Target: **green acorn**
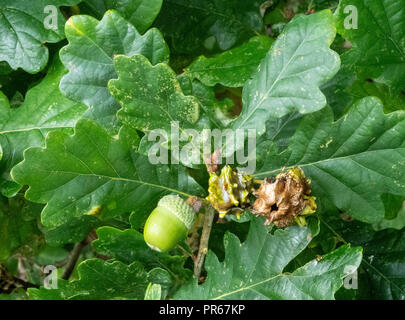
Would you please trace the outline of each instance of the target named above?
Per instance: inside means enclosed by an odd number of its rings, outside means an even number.
[[[188,203],[177,195],[167,195],[160,199],[156,208],[152,212],[145,223],[144,232],[144,238],[149,247],[158,251],[166,251],[172,249],[180,242],[184,240],[187,236],[188,232],[194,224],[196,213]]]

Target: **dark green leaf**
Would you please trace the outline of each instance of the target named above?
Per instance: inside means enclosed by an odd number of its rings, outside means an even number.
[[[134,55],[133,57],[117,56],[114,59],[114,63],[115,69],[118,74],[118,79],[109,81],[109,89],[112,96],[120,102],[122,108],[118,113],[118,118],[124,123],[133,128],[146,132],[156,129],[162,129],[170,132],[172,122],[177,121],[180,128],[192,128],[199,118],[199,104],[197,99],[193,97],[184,95],[181,90],[175,74],[166,64],[160,64],[153,66],[143,55]]]
[[[329,214],[322,218],[321,233],[315,240],[320,243],[324,243],[327,239],[332,237],[336,238],[336,243],[343,242],[347,242],[353,245],[361,245],[364,249],[364,257],[358,275],[358,288],[355,293],[358,298],[363,299],[405,299],[405,229],[397,230],[389,229],[377,232],[369,225],[358,221],[345,221],[336,215]]]
[[[81,102],[90,107],[87,117],[94,119],[109,129],[114,128],[117,122],[115,114],[120,105],[111,96],[108,91],[107,84],[109,80],[117,77],[113,64],[113,55],[122,54],[130,55],[137,54],[143,54],[154,64],[168,60],[169,54],[167,46],[158,30],[153,28],[141,36],[135,28],[114,11],[108,11],[100,22],[89,16],[81,15],[71,17],[66,24],[65,31],[69,44],[60,50],[60,58],[70,72],[62,80],[60,86],[61,91],[69,98]]]
[[[134,25],[140,33],[144,33],[153,22],[159,12],[162,5],[162,0],[86,0],[85,4],[90,7],[95,14],[100,17],[104,14],[104,12],[110,9],[114,9],[118,11],[123,17]]]
[[[44,233],[46,241],[49,245],[55,246],[59,246],[67,244],[71,244],[80,242],[85,239],[92,229],[96,227],[100,224],[97,218],[92,216],[81,216],[83,217],[72,218],[68,222],[57,227],[51,228],[45,228],[42,232]]]
[[[389,193],[400,195],[405,195],[405,112],[397,112],[384,115],[381,103],[378,99],[370,97],[358,101],[343,118],[333,123],[333,111],[329,108],[307,116],[303,119],[290,142],[289,148],[278,156],[270,156],[264,167],[258,171],[256,175],[261,177],[272,176],[279,172],[282,167],[300,166],[312,183],[313,194],[317,197],[323,197],[333,202],[335,206],[357,219],[365,222],[374,223],[384,218],[384,205],[380,198],[382,194]]]
[[[0,261],[4,261],[12,254],[23,245],[28,243],[38,236],[39,232],[36,221],[37,220],[27,219],[23,216],[23,210],[24,202],[16,199],[8,199],[0,198]]]
[[[206,259],[205,266],[207,273],[207,278],[203,285],[198,285],[196,281],[181,288],[174,297],[180,299],[309,299],[333,299],[336,291],[342,284],[342,278],[346,275],[344,270],[346,266],[350,265],[357,268],[361,260],[361,248],[351,248],[345,245],[333,252],[322,257],[320,261],[314,260],[291,273],[285,273],[284,269],[291,260],[303,250],[317,233],[317,227],[312,230],[307,227],[290,227],[284,230],[278,229],[272,235],[268,232],[261,219],[253,219],[247,239],[242,245],[237,237],[230,233],[224,237],[225,251],[225,260],[220,263],[214,254],[209,253]]]
[[[97,230],[98,239],[94,242],[92,244],[97,253],[112,258],[116,259],[128,264],[136,261],[140,262],[149,270],[155,267],[159,267],[167,270],[175,279],[180,277],[187,278],[190,276],[190,271],[183,268],[186,258],[183,256],[172,256],[166,253],[160,253],[149,248],[145,242],[142,234],[135,230],[131,229],[124,230],[122,231],[118,229],[110,227],[102,227]]]
[[[82,119],[76,125],[74,135],[69,135],[56,130],[47,135],[46,148],[30,148],[25,153],[25,159],[12,170],[12,177],[19,183],[30,187],[26,193],[26,198],[34,202],[48,203],[42,212],[42,223],[48,227],[55,227],[67,223],[74,218],[90,215],[103,219],[110,218],[126,212],[135,211],[144,214],[149,211],[164,194],[175,193],[185,196],[202,194],[202,190],[191,178],[186,175],[185,168],[180,166],[158,165],[151,165],[147,157],[139,155],[132,149],[137,148],[128,143],[128,138],[123,135],[112,137],[103,129],[92,120]]]
[[[341,0],[339,6],[336,10],[335,15],[337,19],[337,31],[352,43],[353,47],[350,51],[350,58],[352,64],[360,75],[362,81],[366,78],[372,78],[376,81],[390,86],[398,93],[405,88],[405,77],[403,76],[405,72],[405,0],[376,0],[371,2],[367,2],[362,0]],[[357,22],[357,28],[350,27],[353,23],[353,13]],[[356,9],[354,13],[353,7]],[[346,7],[347,12],[344,11]]]
[[[124,264],[118,261],[106,261],[95,259],[90,259],[81,263],[78,267],[79,280],[70,282],[62,280],[58,280],[58,289],[29,289],[29,299],[40,300],[75,300],[79,299],[86,300],[127,299],[143,299],[149,282],[160,284],[166,288],[172,283],[169,275],[166,271],[156,268],[147,273],[141,264],[135,262],[129,265]]]
[[[3,174],[2,179],[2,184],[9,180],[9,170],[16,164],[22,160],[24,150],[31,147],[44,145],[45,136],[48,132],[56,130],[61,131],[72,132],[75,123],[83,114],[87,110],[86,106],[80,103],[69,100],[60,93],[59,88],[59,82],[66,70],[59,59],[55,59],[46,76],[40,83],[27,92],[24,103],[18,108],[11,108],[7,99],[0,91],[0,143],[3,149],[3,157],[1,160]],[[12,193],[11,191],[8,195],[14,195],[19,188],[17,186]]]
[[[29,1],[23,0],[1,0],[0,3],[0,61],[7,61],[12,69],[21,68],[30,73],[35,73],[43,69],[47,65],[49,54],[48,49],[43,43],[54,43],[58,42],[64,38],[63,28],[65,20],[58,7],[63,6],[75,5],[79,0],[52,0],[54,1],[42,0]],[[51,24],[55,26],[55,29],[51,28]],[[53,18],[53,10],[56,14]],[[50,4],[52,8],[48,8]]]
[[[380,299],[386,299],[405,300],[405,229],[399,231],[395,230],[386,230],[376,233],[372,240],[364,246],[365,260],[369,263],[362,265],[368,273],[371,281],[371,290],[373,294],[373,298]]]
[[[258,36],[253,38],[252,38],[246,43],[238,47],[215,56],[211,58],[206,58],[205,56],[201,56],[188,67],[185,70],[190,76],[198,79],[207,86],[213,86],[219,83],[225,86],[232,87],[242,87],[245,82],[249,79],[256,70],[261,61],[267,53],[273,41],[274,40],[266,36]]]
[[[240,116],[230,125],[232,129],[256,129],[259,136],[265,132],[265,122],[271,117],[281,117],[293,111],[297,111],[303,114],[317,111],[325,106],[327,100],[318,87],[329,79],[338,71],[340,64],[339,56],[333,51],[329,47],[335,36],[335,30],[333,17],[330,11],[322,11],[309,16],[298,15],[287,25],[282,34],[278,37],[251,80],[247,81],[243,89],[243,107]]]
[[[179,52],[189,53],[200,48],[205,41],[207,46],[211,49],[214,45],[218,45],[221,50],[226,50],[253,35],[261,30],[263,25],[259,10],[260,2],[262,1],[228,0],[219,1],[213,0],[165,0],[160,13],[157,19],[156,24],[168,38],[171,38],[173,46]]]

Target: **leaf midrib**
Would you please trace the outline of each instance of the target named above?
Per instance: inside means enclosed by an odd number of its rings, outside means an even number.
[[[18,129],[10,130],[0,131],[0,134],[19,133],[32,131],[37,130],[41,131],[44,130],[48,130],[65,129],[69,128],[71,129],[75,126],[73,125],[67,125],[65,126],[58,126],[40,127],[33,127]]]
[[[401,150],[405,151],[405,148],[389,148],[389,149],[367,150],[359,153],[333,158],[324,159],[317,161],[302,164],[298,163],[295,164],[290,166],[282,167],[286,170],[293,168],[297,166],[303,167],[314,166],[318,164],[325,163],[331,161],[335,161],[347,159],[351,159],[352,157],[361,155],[369,153],[379,152],[386,151],[396,151]],[[263,175],[270,175],[278,172],[282,170],[282,168],[278,168],[273,170],[256,173],[254,175],[255,177],[259,177]]]
[[[111,61],[111,65],[113,65],[113,58],[107,54],[103,48],[91,38],[87,35],[86,31],[82,31],[81,29],[77,28],[73,21],[74,20],[71,20],[66,22],[69,26],[70,27],[74,29],[80,36],[82,36],[95,46],[107,59],[109,61]],[[97,25],[93,28],[96,29],[97,26],[99,26],[101,21],[97,21]],[[69,40],[69,45],[65,48],[72,46],[71,42]],[[94,61],[98,64],[100,64],[100,62],[98,61]],[[101,64],[107,65],[106,64],[106,63],[101,62]]]
[[[193,195],[186,193],[182,191],[164,186],[151,183],[140,180],[133,179],[121,177],[117,177],[100,174],[92,173],[82,173],[58,170],[46,170],[37,168],[36,171],[40,171],[48,173],[64,174],[75,175],[75,178],[83,176],[83,177],[88,176],[96,177],[97,178],[101,178],[113,181],[120,181],[133,183],[143,185],[145,185],[159,189],[167,190],[168,191],[173,192],[189,197],[193,196]]]
[[[214,66],[210,67],[200,68],[191,69],[191,65],[189,70],[187,71],[190,73],[198,72],[202,72],[206,73],[209,71],[224,70],[231,69],[235,69],[245,67],[254,66],[258,65],[254,62],[250,62],[252,63],[236,64],[237,65],[222,66]],[[204,60],[207,61],[208,59]]]
[[[285,273],[283,272],[267,279],[257,282],[248,286],[239,288],[235,290],[228,292],[216,297],[211,299],[212,300],[218,300],[230,295],[237,293],[242,291],[249,290],[264,283],[271,281],[279,277],[283,277],[284,276],[291,282],[290,278],[288,277],[305,278],[318,277],[318,276],[327,274],[336,270],[342,265],[340,264],[338,265],[333,268],[329,268],[326,272],[324,272],[321,274],[311,274],[295,275],[296,272],[304,269],[306,265],[310,264],[313,261],[309,262],[303,266],[297,269],[292,273]],[[310,296],[308,293],[303,291],[299,288],[293,283],[292,283],[298,290]]]
[[[280,78],[284,73],[288,66],[289,67],[292,60],[296,55],[296,54],[301,47],[306,41],[308,36],[308,32],[304,38],[302,42],[299,45],[294,51],[287,63],[283,67],[279,74],[271,86],[262,97],[260,100],[237,127],[236,129],[240,128],[245,124],[247,120],[249,120],[256,111],[256,110],[260,108],[264,101],[270,96],[271,92],[280,79]],[[270,63],[270,61],[267,61],[267,63],[266,68]]]

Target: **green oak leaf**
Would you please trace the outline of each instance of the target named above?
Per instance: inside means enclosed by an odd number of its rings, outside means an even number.
[[[335,75],[340,65],[339,55],[329,48],[335,36],[335,30],[333,16],[329,9],[310,15],[296,15],[286,26],[272,46],[270,50],[259,66],[257,71],[250,80],[245,83],[242,96],[243,106],[241,114],[230,126],[233,130],[242,129],[256,129],[259,136],[265,132],[265,122],[271,117],[281,117],[293,111],[297,111],[303,114],[314,112],[324,107],[327,100],[318,87]]]
[[[43,43],[55,43],[60,41],[65,38],[63,30],[65,19],[58,9],[61,6],[68,6],[73,5],[79,2],[78,0],[55,0],[51,1],[45,0],[25,1],[27,0],[0,0],[0,61],[6,61],[14,70],[21,68],[30,73],[35,73],[43,69],[47,65],[49,54],[48,49]],[[47,27],[46,22],[55,26],[55,28]],[[49,16],[54,13],[56,16]]]
[[[165,270],[158,268],[146,272],[141,264],[136,262],[127,265],[119,261],[105,261],[97,259],[89,259],[81,263],[78,267],[79,280],[73,281],[58,280],[58,289],[47,289],[43,287],[39,289],[28,288],[29,299],[38,300],[96,300],[119,299],[143,299],[149,282],[160,284],[166,289],[171,285],[171,279],[169,274]]]
[[[137,29],[140,33],[144,33],[148,29],[155,19],[159,12],[161,8],[163,0],[85,0],[84,4],[91,9],[91,10],[96,16],[101,17],[105,11],[112,9],[116,10]]]
[[[405,110],[405,95],[398,95],[394,93],[392,87],[388,87],[387,85],[373,81],[367,80],[356,80],[352,85],[349,90],[349,91],[353,98],[353,100],[357,100],[363,97],[368,96],[373,96],[379,98],[383,103],[385,112],[392,112],[398,110]]]
[[[29,186],[25,196],[31,201],[41,203],[48,203],[42,212],[42,222],[45,226],[54,228],[66,223],[72,219],[86,215],[95,216],[103,220],[128,212],[135,211],[140,214],[150,211],[160,198],[166,194],[176,193],[187,197],[191,195],[200,195],[204,192],[186,173],[186,169],[181,166],[171,165],[151,165],[148,158],[135,152],[136,147],[127,141],[131,138],[122,133],[117,137],[109,135],[101,126],[89,119],[82,119],[77,122],[74,135],[69,135],[59,131],[53,131],[47,135],[45,148],[31,148],[25,151],[23,162],[13,168],[12,177],[20,184]]]
[[[39,251],[38,255],[34,258],[40,265],[49,265],[57,263],[65,260],[69,258],[69,252],[67,249],[60,247],[55,247],[47,245],[43,245],[39,250]]]
[[[355,97],[350,93],[350,89],[356,79],[356,73],[351,65],[350,56],[345,53],[340,56],[341,63],[341,67],[334,77],[321,86],[321,90],[326,97],[328,105],[332,107],[336,119],[343,115],[351,105]],[[366,95],[356,97],[358,99],[369,96],[374,94],[368,94]]]
[[[36,220],[24,216],[24,203],[14,198],[8,199],[0,197],[0,261],[4,261],[19,248],[23,245],[29,243],[40,234],[38,229]]]
[[[0,64],[0,74],[1,76],[5,76],[11,73],[13,70],[9,65],[7,62],[3,61],[1,61]]]
[[[365,260],[369,263],[362,265],[368,274],[373,298],[378,299],[401,300],[405,300],[405,229],[399,230],[386,229],[375,234],[372,240],[364,245]]]
[[[123,123],[133,128],[146,132],[156,129],[162,129],[169,133],[171,126],[174,121],[178,121],[179,128],[193,128],[199,117],[199,101],[194,97],[184,95],[176,78],[176,75],[168,65],[162,63],[154,66],[142,55],[135,55],[131,57],[121,56],[114,57],[114,63],[115,69],[118,75],[118,79],[110,80],[108,87],[112,96],[121,104],[122,108],[117,115],[119,120]]]
[[[225,258],[222,263],[211,251],[206,257],[205,266],[207,277],[203,285],[198,285],[196,280],[189,284],[184,286],[175,294],[174,298],[181,299],[240,299],[244,300],[255,299],[333,299],[336,291],[343,283],[342,279],[345,275],[345,267],[349,265],[357,268],[361,261],[362,256],[360,247],[354,248],[343,246],[331,253],[324,255],[320,261],[314,260],[290,273],[284,272],[284,267],[304,249],[316,234],[318,225],[315,232],[308,227],[301,227],[295,226],[284,229],[278,229],[273,233],[269,233],[262,219],[252,219],[250,229],[246,241],[241,244],[238,238],[231,233],[227,233],[224,238],[225,250]]]
[[[147,288],[145,295],[144,300],[161,300],[162,296],[162,289],[160,284],[154,284],[150,283]],[[1,295],[0,298],[1,300]]]
[[[349,52],[352,65],[356,69],[362,80],[366,78],[372,78],[376,81],[385,84],[389,86],[398,93],[405,88],[405,77],[403,76],[405,72],[405,0],[376,0],[371,2],[362,0],[341,0],[335,13],[336,19],[337,32],[350,41],[353,47]],[[353,23],[353,7],[355,8],[357,24],[357,28],[350,27]]]
[[[72,132],[76,121],[82,116],[87,109],[85,105],[68,99],[59,92],[59,81],[66,72],[66,70],[58,58],[55,58],[46,76],[40,83],[29,90],[26,95],[25,100],[21,106],[17,108],[11,108],[8,99],[0,91],[0,141],[3,151],[3,159],[0,160],[0,169],[2,173],[0,180],[3,190],[4,184],[10,184],[9,172],[14,165],[20,162],[23,158],[23,151],[30,147],[39,146],[43,146],[46,134],[51,131],[58,130]],[[17,185],[12,192],[7,193],[8,196],[12,196],[20,189]]]
[[[206,129],[212,129],[216,128],[220,129],[224,129],[231,120],[228,115],[231,113],[231,110],[235,103],[231,98],[226,97],[218,100],[215,95],[215,91],[213,87],[208,87],[196,79],[192,79],[189,74],[184,74],[184,73],[176,77],[185,96],[192,96],[198,99],[200,107],[200,112],[201,114],[199,120],[192,127],[197,130]],[[148,135],[144,135],[141,139],[138,151],[146,156],[151,148],[157,144],[154,140],[150,141]],[[166,146],[166,142],[159,145],[165,149],[170,148],[170,145]],[[186,166],[193,167],[193,164],[187,163]],[[197,164],[194,168],[202,169]],[[197,149],[197,144],[194,144]],[[166,124],[166,131],[168,128]]]
[[[261,61],[265,56],[274,40],[266,36],[259,36],[252,38],[247,42],[238,47],[215,56],[208,58],[201,56],[188,67],[184,71],[192,77],[199,79],[204,84],[208,86],[213,86],[219,83],[225,86],[232,87],[242,87],[245,82],[249,79],[256,70]]]
[[[89,216],[85,215],[80,217],[70,219],[68,222],[59,226],[52,228],[44,228],[42,231],[45,237],[47,244],[54,246],[61,246],[67,244],[72,244],[80,242],[85,239],[90,232],[100,224],[100,222],[97,218],[93,216]]]
[[[296,112],[292,112],[280,118],[270,118],[266,123],[266,133],[261,138],[263,137],[265,142],[271,141],[275,143],[279,149],[283,150],[288,147],[289,140],[294,134],[303,116]]]
[[[351,52],[349,51],[341,55],[341,67],[337,74],[329,81],[320,88],[327,98],[328,103],[333,109],[335,114],[335,118],[338,118],[345,113],[352,103],[367,96],[374,96],[380,99],[383,103],[384,109],[386,113],[405,109],[405,95],[398,95],[394,88],[368,78],[357,78],[356,70],[353,66],[353,62],[351,58]]]
[[[335,244],[341,242],[363,247],[363,259],[358,274],[358,290],[356,290],[357,299],[370,299],[405,300],[405,229],[388,229],[376,232],[370,224],[366,224],[359,221],[345,221],[336,214],[328,214],[322,216],[321,232],[315,240],[320,243],[325,243],[328,239],[332,239]]]
[[[175,278],[189,278],[191,271],[183,268],[187,257],[183,256],[173,256],[166,253],[160,253],[149,248],[145,241],[141,233],[133,229],[120,230],[115,228],[106,226],[97,229],[98,239],[92,243],[93,247],[97,253],[120,261],[128,264],[137,261],[141,263],[149,270],[156,267],[162,268],[166,270]]]
[[[82,102],[90,108],[86,116],[97,121],[105,127],[113,131],[117,124],[116,115],[119,105],[109,93],[107,86],[109,80],[117,77],[113,64],[113,55],[122,54],[128,55],[143,54],[153,65],[162,62],[167,62],[169,58],[168,48],[160,32],[155,28],[142,35],[128,22],[115,11],[107,11],[101,21],[87,15],[79,15],[71,17],[66,24],[65,31],[69,44],[60,50],[60,57],[69,72],[62,80],[60,84],[60,90],[70,99]]]
[[[270,155],[264,167],[258,170],[256,176],[262,177],[276,175],[284,166],[289,167],[298,166],[302,168],[308,178],[312,181],[311,186],[314,196],[323,197],[333,202],[336,207],[355,218],[368,223],[375,223],[384,218],[384,205],[380,196],[385,193],[389,193],[405,196],[405,112],[399,111],[387,115],[383,113],[383,106],[377,98],[369,97],[358,101],[352,106],[347,114],[337,121],[333,123],[333,111],[328,107],[318,112],[304,117],[290,141],[289,148],[277,156]]]
[[[401,210],[405,208],[405,197],[403,196],[398,196],[390,194],[383,194],[381,197],[384,203],[385,211],[385,219],[390,220],[396,218],[398,214]]]
[[[21,288],[18,288],[17,290],[9,294],[0,294],[0,300],[26,300],[28,299],[27,294],[25,290]]]
[[[384,219],[373,225],[374,229],[377,230],[381,230],[388,229],[390,228],[399,230],[405,227],[405,208],[403,205],[402,207],[399,211],[395,213],[395,217],[391,218],[388,219],[387,217]]]
[[[216,44],[222,50],[227,50],[236,44],[261,31],[263,26],[262,18],[260,14],[260,9],[261,1],[229,0],[218,1],[214,0],[165,0],[160,13],[155,24],[162,31],[164,35],[172,40],[172,45],[176,51],[184,53],[190,53],[199,48],[204,41],[206,46],[210,49]]]
[[[226,126],[231,120],[230,116],[231,110],[235,103],[231,98],[227,97],[220,99],[217,98],[214,88],[205,85],[197,79],[193,79],[189,74],[183,73],[177,77],[183,92],[185,95],[194,96],[200,101],[200,105],[204,115],[208,116],[211,125],[217,128],[225,128]],[[209,128],[208,124],[203,128]]]

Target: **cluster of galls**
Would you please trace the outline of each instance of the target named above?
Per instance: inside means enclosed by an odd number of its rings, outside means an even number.
[[[209,186],[209,195],[207,199],[210,203],[219,213],[220,219],[229,214],[234,214],[238,218],[249,207],[255,215],[267,217],[265,224],[273,223],[279,227],[285,227],[295,222],[301,226],[306,225],[305,216],[315,212],[316,208],[315,197],[311,196],[310,182],[300,168],[294,168],[280,174],[273,178],[266,178],[255,191],[253,176],[240,174],[228,165],[223,168],[218,176],[215,171],[210,173]],[[193,196],[186,201],[177,195],[165,195],[159,202],[146,221],[144,229],[144,238],[147,244],[154,250],[165,251],[173,249],[177,244],[185,239],[194,222],[197,213],[201,207],[201,201],[192,201]],[[253,194],[257,198],[251,206],[250,199]]]
[[[225,165],[219,176],[215,173],[211,173],[209,183],[209,195],[207,199],[218,212],[221,218],[228,214],[235,214],[239,218],[241,212],[250,207],[253,213],[259,216],[266,216],[266,224],[272,223],[278,227],[286,227],[290,225],[294,222],[302,226],[306,225],[306,216],[315,212],[317,208],[315,201],[315,197],[311,196],[310,180],[306,178],[304,172],[299,168],[294,168],[281,173],[274,178],[266,178],[261,184],[257,191],[254,188],[254,183],[253,176],[238,174],[237,170]],[[253,195],[257,198],[251,207],[250,205],[250,195]]]

